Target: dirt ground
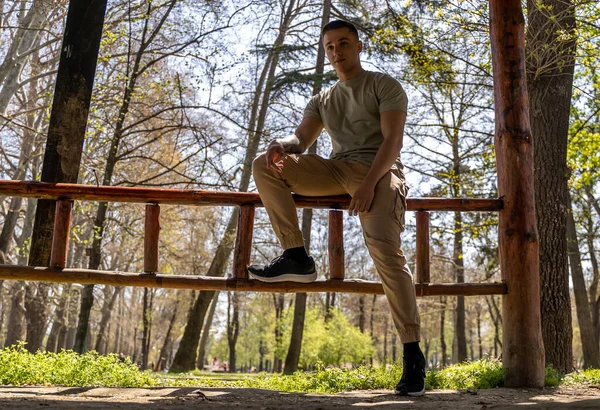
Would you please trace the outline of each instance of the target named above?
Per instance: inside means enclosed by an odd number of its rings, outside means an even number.
[[[305,410],[355,408],[416,409],[458,409],[462,410],[513,409],[600,409],[600,385],[598,388],[516,389],[501,388],[476,391],[460,391],[440,390],[428,391],[425,396],[418,398],[399,397],[382,390],[348,392],[328,395],[316,394],[283,393],[258,389],[230,388],[152,388],[148,389],[40,387],[0,387],[0,409],[28,410],[33,409],[83,409],[102,410],[115,409],[140,410],[165,409],[169,410],[198,409],[301,409]]]

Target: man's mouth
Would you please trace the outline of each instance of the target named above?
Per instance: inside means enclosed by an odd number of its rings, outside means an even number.
[[[343,59],[340,59],[334,60],[334,64],[337,63],[345,61],[345,59],[341,58]]]

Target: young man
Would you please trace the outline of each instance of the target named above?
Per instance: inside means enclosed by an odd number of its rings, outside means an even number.
[[[272,141],[266,152],[255,159],[253,169],[255,182],[274,229],[285,252],[266,266],[252,265],[248,268],[251,277],[264,282],[294,281],[306,283],[314,281],[317,276],[313,259],[307,255],[291,192],[307,196],[350,194],[352,198],[349,208],[350,215],[359,215],[366,243],[379,275],[404,347],[404,373],[395,390],[396,394],[418,396],[424,394],[425,359],[419,347],[420,323],[412,276],[400,247],[400,234],[404,229],[404,216],[407,190],[399,156],[402,145],[408,98],[397,80],[385,74],[365,71],[361,66],[359,57],[362,47],[356,28],[348,22],[337,20],[326,25],[322,30],[323,42],[328,59],[338,74],[339,82],[312,98],[305,110],[303,120],[292,136]],[[317,140],[324,127],[332,139],[333,151],[329,160],[313,154],[301,154]]]

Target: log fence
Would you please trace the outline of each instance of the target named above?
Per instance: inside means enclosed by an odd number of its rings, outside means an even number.
[[[382,285],[377,282],[351,279],[346,279],[344,261],[343,210],[349,206],[350,196],[312,197],[294,196],[298,207],[330,208],[328,244],[329,258],[329,279],[308,284],[290,283],[265,283],[248,279],[247,267],[250,262],[255,213],[255,208],[262,205],[257,193],[233,193],[214,191],[96,186],[15,181],[0,181],[0,195],[50,199],[56,201],[56,209],[50,267],[0,266],[0,279],[29,280],[55,282],[73,282],[85,284],[103,284],[119,286],[134,286],[208,290],[226,290],[268,292],[337,292],[383,294]],[[204,206],[226,205],[239,207],[238,222],[233,261],[233,270],[231,278],[217,278],[197,276],[159,274],[160,204],[177,205]],[[73,200],[145,203],[144,244],[144,270],[142,274],[67,268],[66,264]],[[454,283],[430,284],[429,223],[429,211],[499,211],[503,205],[500,199],[445,198],[408,198],[408,211],[416,211],[416,292],[418,296],[445,295],[474,295],[507,294],[506,283]]]

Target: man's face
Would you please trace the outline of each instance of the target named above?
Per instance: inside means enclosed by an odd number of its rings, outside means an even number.
[[[362,44],[354,33],[347,28],[342,28],[328,31],[324,34],[323,41],[327,57],[334,68],[337,72],[350,72],[359,62],[359,54],[362,50]]]

